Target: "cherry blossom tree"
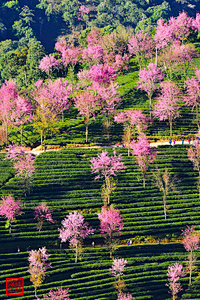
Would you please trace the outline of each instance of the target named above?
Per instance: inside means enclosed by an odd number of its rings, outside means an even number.
[[[74,248],[75,248],[75,254],[76,252],[75,261],[77,263],[78,253],[81,248],[81,240],[92,234],[94,234],[95,229],[90,228],[92,227],[88,227],[87,223],[84,222],[84,218],[78,211],[74,211],[74,213],[69,213],[68,217],[64,219],[61,223],[63,228],[59,229],[58,229],[60,233],[59,237],[61,240],[61,242],[65,242],[69,239],[70,246]]]
[[[186,83],[186,94],[184,98],[185,104],[190,107],[192,107],[192,111],[193,111],[195,107],[196,110],[196,122],[199,130],[200,127],[199,122],[199,117],[198,110],[200,106],[200,81],[195,78],[196,77],[190,77],[192,78],[188,78],[185,83]],[[197,78],[198,78],[199,74],[197,70],[196,73]]]
[[[50,72],[53,72],[54,69],[59,69],[60,64],[58,60],[52,55],[47,56],[43,57],[40,63],[39,68],[40,69],[44,71],[48,74],[48,77],[50,77]]]
[[[169,293],[173,294],[172,295],[172,299],[174,300],[176,299],[176,295],[182,290],[181,284],[177,281],[181,278],[185,276],[184,272],[183,267],[181,264],[175,263],[174,265],[168,266],[168,270],[167,274],[169,283],[166,284],[166,286],[168,286],[170,290]]]
[[[111,275],[115,277],[115,283],[114,285],[117,290],[118,290],[120,296],[122,292],[122,291],[125,287],[125,283],[123,279],[123,274],[125,267],[127,263],[127,261],[122,258],[123,259],[114,259],[113,262],[112,267],[109,271],[111,272]]]
[[[15,101],[15,108],[13,112],[14,126],[20,126],[21,141],[21,145],[23,141],[23,127],[25,123],[32,121],[32,114],[33,108],[31,102],[24,98],[25,97],[18,96]]]
[[[180,117],[180,105],[179,100],[180,96],[180,91],[178,87],[177,87],[175,83],[169,81],[165,81],[160,85],[161,91],[161,95],[156,98],[157,101],[155,105],[154,104],[154,109],[152,113],[155,117],[159,119],[159,121],[168,120],[170,125],[170,136],[172,136],[172,126],[173,120],[179,117]]]
[[[132,36],[129,39],[128,49],[130,54],[131,55],[135,55],[137,59],[139,65],[141,70],[142,64],[143,62],[144,64],[146,59],[152,58],[153,51],[154,47],[151,35],[149,33],[145,33],[141,30],[142,31],[137,32]]]
[[[110,256],[111,258],[113,253],[116,248],[116,238],[120,235],[122,234],[123,224],[122,218],[120,214],[120,211],[112,207],[112,206],[108,208],[108,207],[103,206],[105,207],[102,207],[101,213],[97,214],[100,221],[100,231],[102,235],[106,240],[109,248],[110,248]]]
[[[103,58],[103,47],[102,49],[100,45],[88,45],[88,47],[83,49],[82,52],[82,61],[90,66],[95,64],[96,65],[102,62]]]
[[[11,222],[14,222],[16,216],[21,214],[22,213],[21,210],[22,205],[20,201],[21,200],[15,201],[13,196],[11,195],[7,195],[9,196],[2,196],[2,200],[0,203],[0,215],[6,217],[4,218],[8,218],[7,219],[6,223],[5,228],[9,228],[9,233],[11,233]]]
[[[0,119],[2,122],[6,132],[6,146],[8,142],[8,128],[13,122],[13,113],[15,106],[15,101],[18,96],[18,87],[15,83],[14,81],[7,81],[6,79],[5,83],[3,83],[0,89]]]
[[[143,91],[144,90],[147,94],[149,99],[150,105],[150,119],[151,117],[151,105],[152,97],[154,92],[158,87],[158,83],[163,79],[165,75],[163,74],[162,73],[161,69],[158,68],[155,63],[149,63],[149,65],[145,68],[139,72],[139,81],[137,86],[135,86]]]
[[[198,171],[198,179],[197,186],[199,193],[199,199],[200,197],[200,145],[196,142],[192,144],[194,145],[189,148],[191,149],[188,149],[188,154],[187,152],[189,160],[192,161],[194,170]]]
[[[87,24],[89,19],[88,15],[90,11],[90,10],[89,8],[84,6],[85,5],[81,5],[77,14],[78,20],[81,20],[85,21],[86,25],[87,28]]]
[[[124,134],[123,139],[128,148],[128,157],[130,154],[130,146],[131,138],[135,135],[136,131],[139,135],[140,134],[149,127],[147,126],[148,122],[148,119],[145,114],[143,114],[142,110],[138,109],[132,110],[134,109],[130,110],[126,110],[119,113],[114,117],[114,121],[118,123],[122,123],[124,126]]]
[[[64,122],[64,111],[65,111],[70,108],[71,103],[70,99],[73,92],[73,90],[72,86],[66,79],[62,78],[59,78],[54,81],[49,80],[47,85],[43,84],[43,88],[40,92],[40,96],[46,98],[44,97],[48,98],[53,111],[58,114],[62,114],[62,122]]]
[[[57,121],[59,114],[62,114],[62,121],[64,121],[64,111],[68,109],[71,103],[70,98],[72,94],[73,90],[71,85],[66,79],[60,78],[54,81],[49,80],[47,84],[43,84],[43,80],[38,80],[35,84],[36,88],[33,92],[33,97],[36,102],[36,109],[33,118],[34,121],[33,126],[40,132],[41,136],[41,146],[43,141],[43,134],[45,142],[46,133],[51,129],[51,132]]]
[[[112,51],[113,52],[105,52],[107,53],[103,56],[103,60],[104,64],[107,64],[111,66],[119,73],[125,69],[126,70],[128,70],[129,66],[128,64],[130,56],[128,54],[124,54],[123,56],[120,54],[116,54]]]
[[[35,291],[35,295],[36,299],[40,299],[37,296],[37,288],[40,287],[45,278],[46,274],[45,273],[47,269],[47,268],[51,267],[51,264],[47,263],[47,261],[50,256],[51,255],[47,253],[47,251],[46,247],[41,247],[43,248],[39,248],[39,250],[33,250],[29,252],[29,256],[28,259],[29,263],[29,267],[28,272],[29,272],[31,276],[30,280],[33,284]]]
[[[102,178],[104,178],[105,182],[102,187],[103,194],[105,201],[107,200],[108,205],[110,202],[110,196],[112,192],[115,188],[114,179],[113,181],[113,176],[117,176],[117,173],[122,172],[126,167],[122,161],[122,155],[117,156],[115,151],[114,151],[113,155],[109,156],[108,152],[105,150],[95,158],[94,157],[90,160],[91,164],[92,173],[98,173],[98,174],[95,178],[95,180]]]
[[[124,294],[126,293],[120,293],[122,294],[118,294],[118,296],[117,300],[134,300],[135,298],[134,299],[130,293]]]
[[[190,33],[190,28],[192,28],[192,24],[193,22],[192,18],[188,16],[185,12],[181,12],[178,17],[171,17],[169,21],[165,23],[163,19],[159,19],[157,28],[156,33],[154,37],[155,42],[158,49],[164,48],[170,44],[174,42],[174,40],[178,40],[182,42],[183,43],[184,38],[186,38]]]
[[[166,166],[165,169],[165,171],[163,173],[157,166],[156,169],[152,171],[153,178],[153,182],[159,189],[163,194],[164,215],[166,221],[167,211],[167,206],[166,208],[167,200],[167,196],[168,196],[170,191],[174,191],[175,193],[175,183],[179,182],[177,176],[175,176],[171,177],[171,175],[168,170]]]
[[[143,177],[143,188],[145,188],[146,173],[148,168],[149,164],[152,164],[156,158],[156,154],[157,154],[156,150],[150,147],[150,144],[147,138],[144,134],[140,134],[142,135],[138,136],[138,140],[132,140],[130,147],[132,150],[132,155],[134,155],[142,173]]]
[[[85,123],[86,131],[86,144],[88,141],[88,130],[90,119],[90,117],[94,117],[92,118],[95,119],[95,114],[100,108],[100,99],[98,96],[94,95],[94,92],[89,89],[86,90],[81,92],[74,97],[74,100],[75,106],[79,111],[79,112],[83,117]]]
[[[200,239],[198,234],[196,233],[195,233],[193,225],[192,227],[187,226],[185,230],[182,230],[182,234],[183,238],[182,243],[187,252],[189,252],[188,259],[187,267],[189,272],[189,285],[191,285],[192,271],[196,270],[194,265],[196,260],[194,251],[199,249],[199,245]]]
[[[109,132],[110,128],[112,125],[114,116],[116,112],[116,108],[119,107],[119,106],[121,102],[121,98],[119,97],[118,88],[119,86],[115,83],[112,82],[108,87],[97,86],[96,88],[99,96],[100,96],[101,106],[101,112],[103,115],[103,124],[107,131],[107,135],[108,141],[110,137]]]
[[[190,65],[193,60],[193,58],[197,56],[197,53],[193,44],[182,45],[179,41],[175,41],[171,46],[166,48],[167,49],[162,50],[162,53],[158,56],[159,65],[162,66],[167,75],[168,79],[173,80],[173,77],[177,76],[177,73],[180,74],[180,70],[183,70],[183,77],[185,81],[187,74]]]
[[[38,223],[37,226],[36,226],[39,231],[41,230],[44,222],[46,220],[47,222],[54,223],[54,220],[52,218],[52,213],[53,211],[49,209],[49,207],[46,203],[42,202],[42,203],[34,208],[34,219],[38,219]]]
[[[32,176],[36,169],[33,164],[34,164],[34,157],[30,154],[32,153],[26,153],[22,146],[18,146],[13,144],[8,147],[8,152],[6,155],[5,159],[9,159],[14,162],[13,165],[14,169],[18,170],[17,171],[17,175],[22,181],[24,186],[24,190],[25,198],[28,190],[29,192],[30,180],[31,176]]]
[[[100,64],[98,65],[93,65],[89,70],[89,79],[94,82],[98,83],[100,85],[107,87],[111,84],[111,82],[115,81],[117,77],[116,70],[115,71],[114,67],[110,66],[107,64]]]
[[[69,288],[63,289],[62,287],[60,288],[59,288],[55,290],[50,290],[49,294],[47,295],[43,295],[43,298],[51,300],[70,300],[69,295]]]

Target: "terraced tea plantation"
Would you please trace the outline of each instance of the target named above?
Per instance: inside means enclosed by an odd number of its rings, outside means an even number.
[[[102,152],[105,148],[90,148],[86,149],[67,149],[42,153],[35,158],[36,171],[32,178],[31,190],[25,199],[22,187],[12,168],[12,163],[8,164],[4,159],[4,154],[1,154],[0,168],[1,174],[1,195],[11,194],[16,198],[22,199],[24,213],[16,218],[17,222],[12,224],[12,234],[5,227],[5,219],[0,217],[0,299],[35,299],[34,292],[28,271],[28,254],[26,250],[29,244],[32,250],[46,245],[50,257],[49,261],[53,264],[47,271],[48,276],[38,290],[38,297],[43,299],[43,294],[48,294],[49,290],[61,286],[70,289],[70,299],[80,299],[105,300],[117,298],[117,293],[113,285],[115,278],[109,275],[112,262],[107,248],[99,230],[99,220],[97,216],[103,204],[101,194],[102,180],[94,181],[95,176],[91,173],[90,160]],[[179,179],[175,192],[170,192],[167,198],[167,219],[164,218],[163,201],[163,195],[154,184],[152,180],[155,164],[150,167],[147,173],[146,188],[143,188],[140,170],[132,156],[128,157],[126,148],[116,148],[117,154],[122,154],[123,161],[127,168],[124,172],[117,175],[117,187],[111,196],[111,203],[114,207],[119,209],[123,219],[124,227],[122,236],[120,236],[117,249],[113,256],[117,258],[123,258],[127,260],[127,266],[124,273],[124,278],[127,290],[136,300],[149,299],[170,299],[169,289],[166,285],[167,281],[167,267],[177,262],[186,266],[187,253],[180,241],[181,229],[185,229],[186,225],[194,225],[196,230],[200,230],[200,201],[197,186],[197,173],[193,169],[193,165],[188,159],[187,153],[188,145],[177,145],[175,146],[159,146],[156,163],[162,171],[167,167],[171,174],[176,174]],[[60,250],[60,242],[58,229],[66,215],[76,210],[81,212],[91,227],[96,228],[95,233],[84,240],[83,248],[77,263],[74,262],[75,254],[66,242]],[[184,299],[200,300],[199,263],[199,252],[197,250],[197,269],[192,275],[192,285],[188,288],[188,275],[180,280],[183,289],[178,295]],[[45,223],[40,233],[36,228],[37,221],[33,217],[33,208],[42,202],[47,202],[53,211],[54,224]],[[5,280],[10,277],[23,277],[25,283],[24,296],[6,296]],[[133,245],[127,246],[127,240],[132,240]],[[113,153],[113,148],[106,148],[108,153]],[[17,246],[20,246],[21,252],[17,254]],[[93,250],[92,241],[96,242]]]

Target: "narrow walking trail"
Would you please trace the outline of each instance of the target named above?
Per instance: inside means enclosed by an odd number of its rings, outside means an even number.
[[[66,148],[54,149],[47,150],[43,151],[45,150],[41,150],[39,149],[40,145],[39,147],[35,148],[30,151],[26,151],[29,152],[35,155],[39,155],[41,153],[51,151],[58,151]],[[105,146],[96,146],[80,147],[81,149],[94,148],[104,148],[113,147],[111,148],[116,147],[122,147],[122,145],[116,146],[116,143],[115,145]],[[153,147],[157,147],[161,145],[166,145],[170,146],[169,141],[165,141],[167,142],[156,142],[150,143],[150,146]],[[176,141],[175,144],[172,142],[171,147],[176,146],[177,144],[180,145],[182,144],[182,141]],[[188,141],[184,141],[184,145],[185,144],[190,145],[194,144],[193,143],[191,140],[190,144],[189,143]],[[74,148],[69,148],[72,149]]]

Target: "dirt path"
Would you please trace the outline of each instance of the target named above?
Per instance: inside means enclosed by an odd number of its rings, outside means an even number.
[[[169,141],[165,142],[156,142],[150,143],[150,146],[153,147],[158,147],[160,145],[166,145],[170,146],[169,143]],[[27,151],[35,155],[39,155],[39,154],[44,152],[44,150],[41,150],[37,149],[40,147],[35,148],[30,151]],[[110,146],[102,146],[80,147],[81,149],[96,148],[102,148],[113,147],[117,147],[116,145],[112,145]],[[51,151],[58,151],[64,149],[64,148],[60,149],[56,149],[46,150],[46,152]],[[182,141],[177,141],[176,140],[175,145],[181,145],[182,143]],[[184,141],[184,145],[185,144],[189,145],[192,145],[192,141],[191,140],[190,144],[189,143],[188,141]],[[172,142],[171,146],[174,146],[174,143]],[[122,147],[122,145],[119,145],[119,147]],[[69,148],[72,149],[74,148]]]

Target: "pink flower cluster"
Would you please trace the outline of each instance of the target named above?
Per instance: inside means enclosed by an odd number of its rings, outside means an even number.
[[[189,227],[188,224],[185,230],[182,230],[182,234],[183,238],[182,242],[186,250],[186,251],[190,252],[191,251],[197,250],[199,247],[200,238],[197,233],[195,233],[193,225],[192,227]]]
[[[43,220],[47,220],[49,222],[54,223],[54,220],[52,218],[52,212],[54,211],[50,210],[49,211],[49,207],[46,203],[42,202],[42,203],[34,208],[34,219],[39,218],[37,219]]]
[[[120,293],[122,294],[118,294],[118,296],[117,300],[134,300],[135,298],[134,299],[130,293],[124,294],[126,293]]]
[[[61,223],[62,224],[62,228],[60,229],[58,229],[60,233],[59,238],[61,238],[61,242],[66,242],[68,239],[70,244],[73,247],[77,245],[80,240],[80,239],[84,239],[87,236],[91,234],[94,234],[95,229],[91,229],[93,228],[86,226],[88,225],[84,222],[84,218],[78,211],[74,211],[74,213],[69,213],[68,217],[64,219]]]
[[[122,258],[123,259],[114,259],[113,261],[112,268],[110,270],[111,274],[116,277],[122,276],[126,265],[127,263],[127,261]]]
[[[100,230],[101,234],[107,236],[105,235],[112,236],[116,236],[120,235],[123,229],[123,224],[122,219],[120,215],[120,211],[111,207],[110,208],[102,207],[102,212],[97,214],[99,219],[101,222],[100,226]]]
[[[6,159],[10,159],[13,161],[14,161],[13,167],[17,170],[17,176],[19,176],[25,179],[26,178],[30,178],[33,174],[34,173],[36,168],[33,165],[34,161],[33,163],[34,157],[30,154],[32,153],[26,153],[23,147],[19,146],[13,144],[8,147],[8,152],[6,156]]]
[[[40,69],[48,73],[49,72],[54,70],[52,69],[58,69],[60,65],[59,61],[52,55],[47,56],[43,57],[40,63],[39,68]]]
[[[95,180],[101,178],[102,176],[106,178],[114,176],[116,176],[118,172],[124,172],[122,171],[126,168],[123,162],[121,161],[122,157],[123,156],[119,155],[117,156],[115,151],[114,150],[114,155],[109,156],[108,152],[106,150],[99,154],[98,154],[97,158],[94,158],[94,157],[89,161],[93,164],[91,165],[92,173],[101,173],[95,177]]]
[[[69,295],[69,288],[63,289],[62,287],[55,290],[50,290],[49,294],[47,295],[43,295],[43,298],[51,300],[70,300]]]
[[[21,213],[21,203],[19,199],[19,201],[15,201],[13,196],[9,195],[7,196],[2,196],[2,201],[0,203],[0,214],[1,216],[5,216],[8,220],[12,220],[14,219],[16,215],[20,215]]]
[[[170,290],[169,293],[170,293],[174,296],[179,292],[182,290],[181,284],[177,282],[180,278],[184,277],[185,275],[183,268],[184,267],[180,264],[176,263],[175,264],[168,267],[168,271],[167,274],[169,283],[166,284],[166,286],[168,286]]]

